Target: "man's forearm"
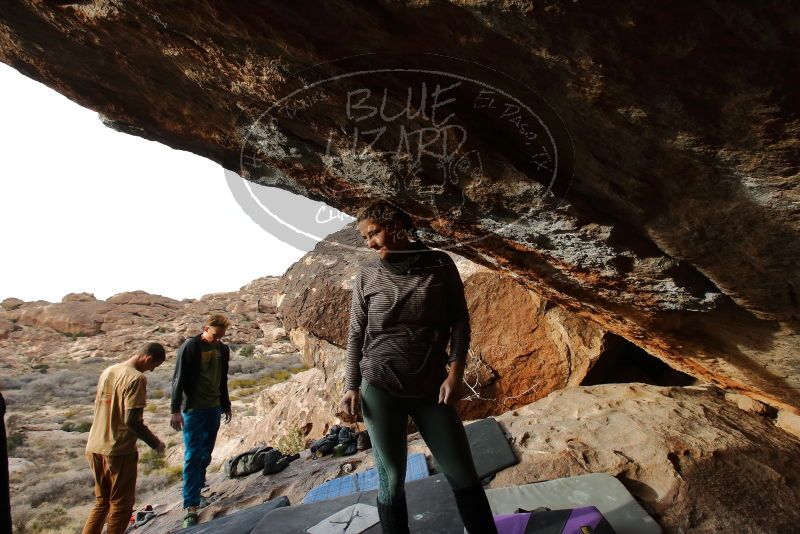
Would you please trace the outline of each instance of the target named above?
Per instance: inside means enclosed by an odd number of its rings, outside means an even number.
[[[137,437],[143,441],[149,446],[155,450],[161,442],[143,422],[143,408],[138,408],[136,409],[128,410],[126,416],[126,426],[131,429]]]

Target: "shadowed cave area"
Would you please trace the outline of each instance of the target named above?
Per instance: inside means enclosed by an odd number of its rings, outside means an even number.
[[[672,368],[661,360],[651,355],[641,348],[621,337],[610,333],[606,349],[581,383],[582,387],[594,385],[637,382],[659,386],[684,386],[693,385],[698,382],[694,377]]]

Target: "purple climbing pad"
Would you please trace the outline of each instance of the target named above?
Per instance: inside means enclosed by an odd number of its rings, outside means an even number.
[[[592,506],[561,510],[547,510],[498,515],[494,516],[498,534],[613,534],[614,532],[600,511]]]

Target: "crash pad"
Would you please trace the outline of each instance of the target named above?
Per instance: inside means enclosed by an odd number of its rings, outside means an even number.
[[[603,473],[595,473],[586,475],[558,479],[520,486],[489,489],[486,492],[494,514],[510,514],[520,508],[528,510],[545,507],[553,510],[594,506],[601,512],[618,534],[661,534],[661,528],[647,513],[616,477]]]
[[[304,504],[325,500],[362,491],[377,490],[379,481],[377,469],[372,468],[363,472],[336,478],[310,490],[303,500]],[[408,455],[405,482],[422,479],[429,476],[428,468],[424,453],[418,453]]]
[[[405,487],[408,505],[410,532],[417,533],[463,534],[464,528],[461,522],[451,488],[442,474],[407,483]],[[361,492],[323,501],[277,509],[271,512],[252,530],[250,534],[301,534],[342,510],[357,503],[376,506],[377,490]],[[381,534],[380,525],[377,524],[362,532],[369,534]]]
[[[506,468],[516,465],[518,461],[508,440],[496,420],[490,417],[465,425],[465,429],[478,476],[482,480],[492,476]]]
[[[253,528],[269,513],[276,509],[290,506],[289,498],[282,496],[263,503],[237,511],[231,514],[191,527],[177,531],[175,534],[250,534]]]
[[[342,510],[324,519],[307,530],[308,534],[360,534],[379,522],[379,513],[377,507],[361,503],[357,503]]]

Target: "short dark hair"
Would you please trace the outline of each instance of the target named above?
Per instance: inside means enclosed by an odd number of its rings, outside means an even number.
[[[384,227],[395,226],[398,230],[403,229],[408,233],[413,235],[415,228],[411,217],[403,210],[399,207],[385,200],[375,201],[360,209],[357,213],[357,223],[366,220],[371,220],[378,223]]]
[[[224,328],[227,329],[230,325],[229,319],[223,315],[219,314],[213,314],[208,317],[204,326]]]
[[[165,361],[166,357],[166,353],[164,347],[159,343],[155,342],[151,342],[144,345],[140,351],[140,355],[148,355],[152,357],[155,361],[161,362]]]

